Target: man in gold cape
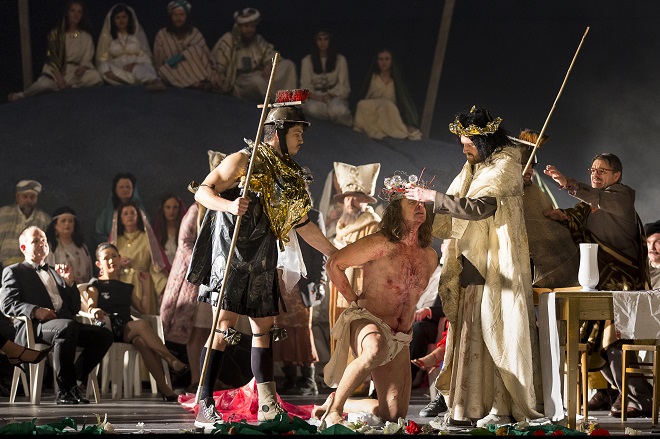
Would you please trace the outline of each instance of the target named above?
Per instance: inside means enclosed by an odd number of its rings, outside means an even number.
[[[519,152],[511,146],[505,131],[499,126],[501,118],[493,119],[486,109],[472,107],[472,111],[459,114],[449,129],[459,138],[468,161],[445,194],[426,189],[414,188],[407,189],[406,198],[434,203],[434,236],[441,238],[451,238],[440,280],[439,292],[446,315],[450,322],[444,363],[436,382],[437,389],[448,396],[450,422],[477,420],[477,426],[538,418],[542,396],[537,334],[534,315],[528,245],[523,213],[523,190]]]

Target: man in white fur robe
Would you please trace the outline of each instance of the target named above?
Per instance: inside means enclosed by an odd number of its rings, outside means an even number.
[[[472,111],[459,114],[449,129],[460,139],[467,162],[445,194],[431,190],[411,187],[406,192],[407,198],[434,203],[434,236],[441,238],[451,238],[441,276],[439,291],[445,313],[450,322],[444,363],[436,382],[437,389],[448,396],[450,423],[475,422],[480,427],[489,424],[500,424],[542,417],[542,394],[538,356],[538,342],[533,304],[528,244],[523,213],[523,189],[519,151],[511,146],[505,130],[499,126],[501,118],[493,119],[486,109],[472,107]]]

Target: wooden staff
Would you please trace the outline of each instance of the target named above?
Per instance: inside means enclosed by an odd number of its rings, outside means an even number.
[[[523,170],[523,175],[525,174],[531,165],[535,154],[540,144],[549,121],[551,117],[569,76],[579,52],[586,37],[590,28],[587,27],[573,58],[557,96],[548,115],[532,151],[526,165]]]
[[[204,360],[196,396],[196,402],[198,405],[204,383],[207,369],[216,329],[218,324],[221,306],[226,287],[226,280],[228,279],[232,261],[241,223],[242,216],[237,216],[231,244],[227,258],[224,277],[215,311],[211,332],[207,341],[208,345]],[[275,55],[273,59],[271,72],[265,97],[260,120],[255,138],[254,146],[245,178],[245,184],[242,192],[241,197],[245,197],[247,194],[254,163],[258,150],[265,120],[269,108],[268,104],[270,99],[271,89],[279,59],[279,53],[275,51]]]

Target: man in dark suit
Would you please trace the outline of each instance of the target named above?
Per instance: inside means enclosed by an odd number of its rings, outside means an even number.
[[[69,266],[61,264],[51,267],[43,263],[50,251],[45,234],[40,228],[32,226],[24,230],[19,237],[19,247],[25,257],[24,262],[8,266],[3,271],[0,297],[2,310],[5,314],[19,316],[30,316],[35,332],[37,341],[53,344],[54,366],[56,376],[55,399],[56,404],[67,404],[90,403],[81,394],[76,382],[82,382],[92,370],[100,362],[112,343],[113,339],[111,332],[104,328],[80,323],[74,319],[81,306],[79,293]],[[25,326],[21,322],[17,328],[16,343],[27,345]],[[76,361],[75,358],[77,345],[84,349]]]

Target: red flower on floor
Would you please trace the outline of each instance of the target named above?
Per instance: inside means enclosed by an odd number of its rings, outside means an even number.
[[[564,435],[563,431],[562,431],[558,429],[559,430],[556,430],[552,433],[549,435],[554,436]]]
[[[418,424],[411,420],[405,428],[406,433],[415,435],[420,433],[421,432],[421,428]]]
[[[589,435],[604,436],[610,436],[610,434],[608,430],[602,428],[598,428],[593,430],[589,433]]]

